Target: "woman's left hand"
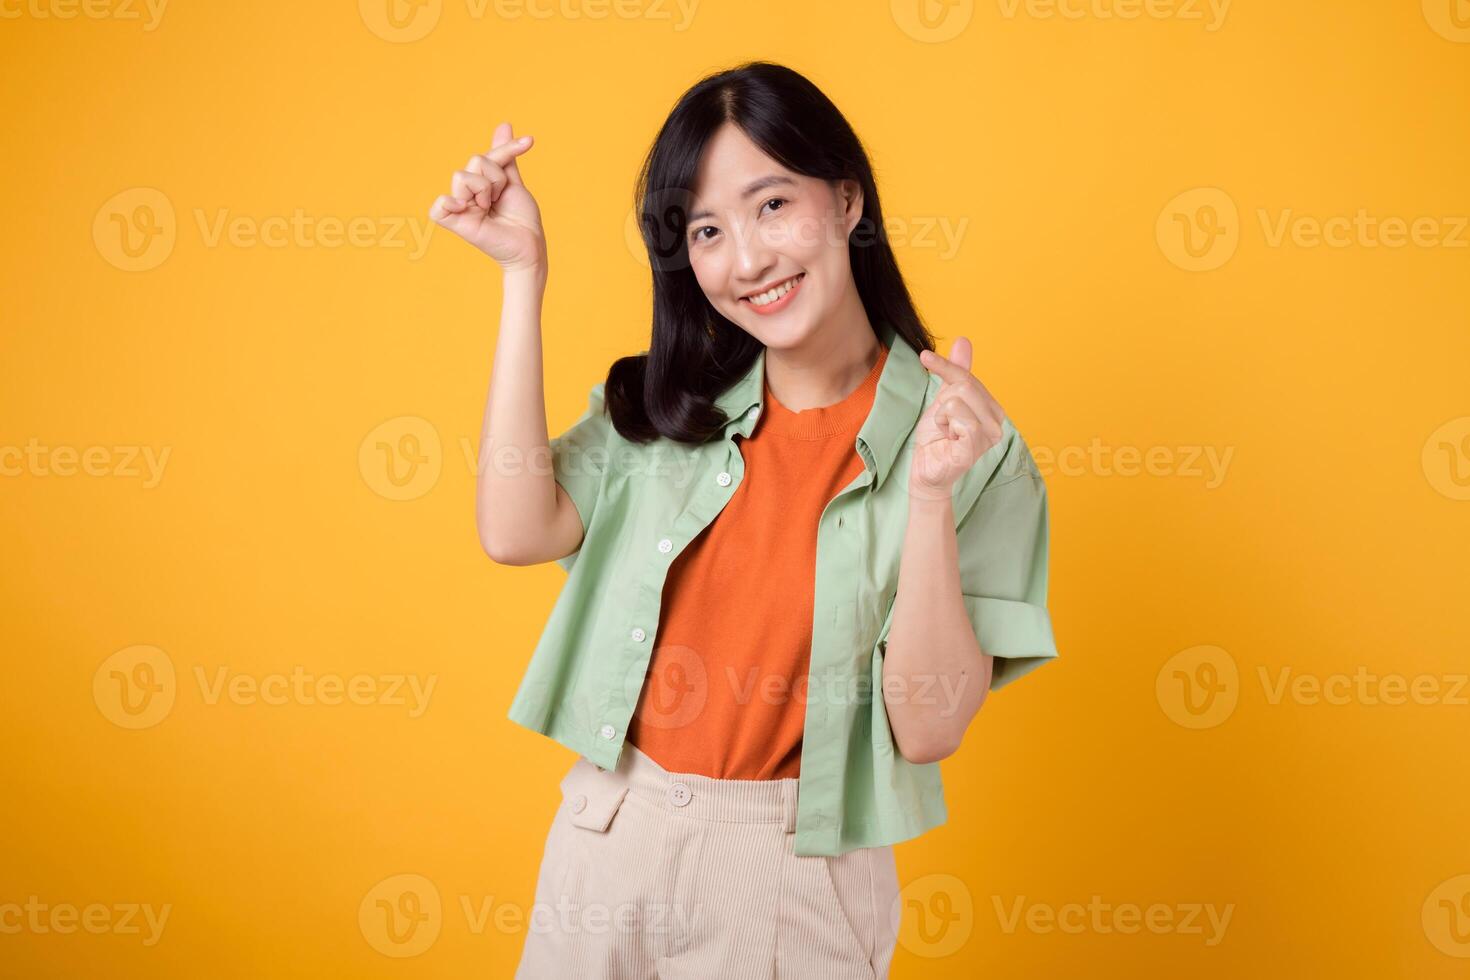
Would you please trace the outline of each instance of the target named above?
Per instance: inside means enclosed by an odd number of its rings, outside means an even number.
[[[910,493],[921,500],[949,499],[954,484],[985,452],[1000,441],[1005,412],[971,371],[972,347],[967,337],[960,337],[955,340],[948,358],[927,350],[919,352],[924,367],[941,378],[942,384],[933,402],[920,419],[916,428],[915,449],[910,476]]]

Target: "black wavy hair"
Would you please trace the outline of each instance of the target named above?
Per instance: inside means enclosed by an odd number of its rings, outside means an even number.
[[[888,323],[914,350],[935,349],[934,341],[918,315],[887,238],[872,168],[861,142],[835,105],[807,78],[788,67],[765,61],[751,61],[704,77],[680,97],[659,132],[640,169],[634,201],[652,273],[653,297],[651,341],[646,352],[617,359],[609,370],[603,394],[615,429],[627,440],[643,443],[661,436],[697,445],[719,433],[728,421],[713,400],[749,369],[763,345],[712,307],[693,273],[687,250],[686,225],[698,167],[705,145],[726,121],[736,124],[758,148],[792,172],[833,182],[849,178],[861,185],[864,211],[849,237],[850,265],[858,292],[871,324]]]

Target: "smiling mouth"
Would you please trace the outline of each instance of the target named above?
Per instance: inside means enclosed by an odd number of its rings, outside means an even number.
[[[805,277],[806,273],[800,273],[780,283],[772,289],[747,297],[741,297],[741,301],[749,303],[754,306],[758,307],[770,305],[780,300]]]

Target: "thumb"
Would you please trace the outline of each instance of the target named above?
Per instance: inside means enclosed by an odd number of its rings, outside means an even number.
[[[967,337],[960,336],[952,344],[948,359],[967,371],[971,370],[973,352],[971,343]]]

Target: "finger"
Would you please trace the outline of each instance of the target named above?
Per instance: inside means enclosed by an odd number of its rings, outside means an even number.
[[[954,341],[951,347],[948,359],[962,368],[968,373],[974,374],[971,369],[973,352],[970,340],[964,336],[960,336]]]
[[[947,383],[940,390],[941,395],[952,385],[978,394],[978,400],[971,398],[970,403],[983,416],[988,415],[1003,416],[1004,412],[987,388],[971,371],[972,346],[966,337],[956,339],[950,354],[963,359],[963,363],[940,357],[934,352],[921,351],[921,361],[925,353],[936,362],[932,365],[926,360],[925,365],[941,376]],[[945,375],[947,371],[952,377]]]
[[[499,124],[495,130],[491,148],[485,155],[489,157],[505,170],[510,182],[524,187],[524,182],[515,161],[516,156],[529,149],[533,141],[531,136],[514,137],[511,125],[508,121]]]
[[[974,378],[966,366],[962,366],[941,356],[936,352],[925,349],[920,352],[920,360],[924,367],[931,372],[940,376],[944,381],[957,382],[965,378]]]
[[[921,446],[941,437],[933,418],[932,406],[922,414],[915,429],[915,444]]]
[[[507,174],[503,167],[492,158],[484,154],[478,154],[470,158],[465,167],[467,171],[485,176],[494,183],[503,184],[507,182]]]
[[[468,203],[446,195],[439,195],[430,207],[429,214],[432,220],[442,224],[456,215],[463,213],[468,208]]]
[[[951,417],[945,404],[936,400],[933,407],[933,420],[939,439],[948,440],[952,438],[950,423]]]
[[[975,435],[979,433],[982,423],[980,418],[964,400],[954,399],[947,407],[950,424],[950,430],[952,437],[957,437],[961,434]]]
[[[952,421],[952,429],[954,436],[948,447],[951,462],[957,466],[969,466],[978,455],[975,448],[979,439],[978,428],[972,428],[974,422],[956,417]]]
[[[487,178],[491,182],[487,200],[481,204],[488,210],[488,206],[498,200],[508,182],[508,177],[502,167],[484,154],[471,157],[465,168],[468,172],[478,174]]]
[[[453,172],[451,193],[455,198],[468,202],[472,199],[480,208],[488,210],[491,187],[491,180],[483,175],[463,170]]]
[[[952,405],[959,403],[966,404],[974,414],[982,418],[998,413],[998,405],[992,405],[993,401],[978,383],[947,383],[941,387],[936,396],[936,402],[944,406],[946,411],[953,415]]]
[[[949,407],[951,424],[950,429],[955,439],[968,438],[974,440],[977,445],[983,442],[999,441],[1003,425],[993,417],[983,412],[979,413],[975,412],[967,401],[954,399]]]
[[[933,442],[947,439],[947,432],[939,426],[936,417],[939,407],[938,403],[934,403],[924,412],[916,428],[915,440],[917,446],[924,446]]]

